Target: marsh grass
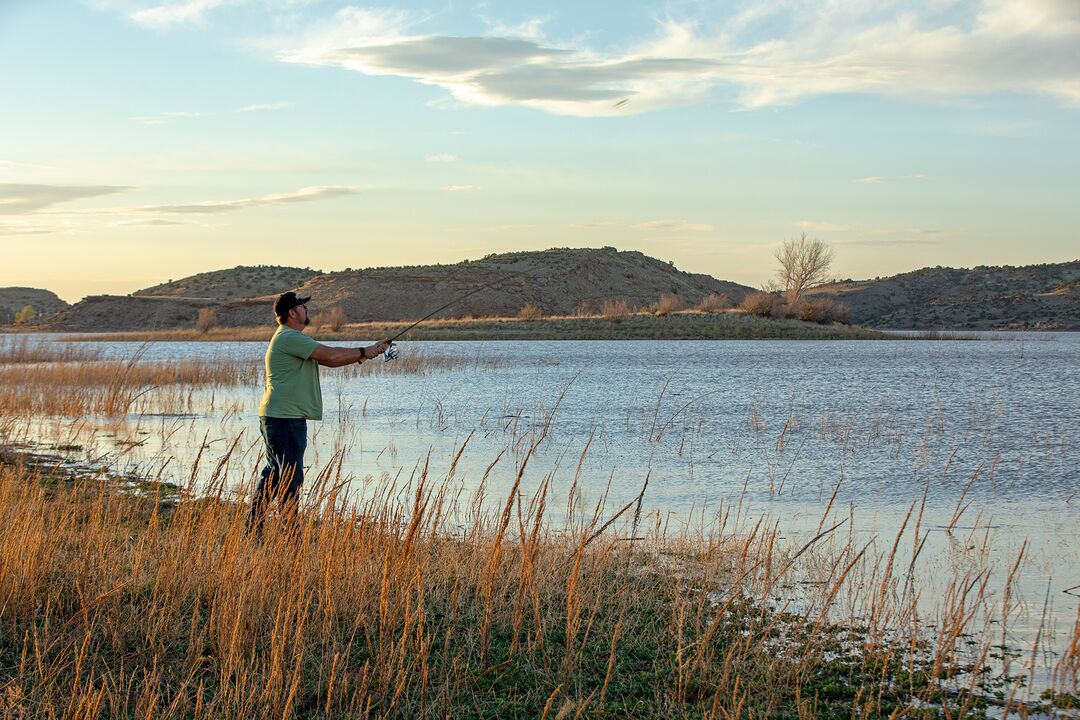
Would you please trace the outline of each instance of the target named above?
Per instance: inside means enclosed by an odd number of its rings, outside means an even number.
[[[166,404],[178,406],[177,396],[190,395],[192,388],[257,382],[262,369],[253,365],[238,365],[206,360],[192,360],[168,362],[143,362],[138,351],[132,358],[124,361],[58,362],[39,362],[0,366],[0,412],[11,414],[57,415],[71,417],[98,414],[109,416],[122,415],[132,410],[134,402],[146,396],[159,398],[171,390],[172,401]]]
[[[170,508],[156,495],[136,496],[94,479],[57,482],[19,464],[0,468],[0,708],[7,717],[135,717],[238,718],[265,717],[858,717],[979,716],[986,707],[984,666],[990,638],[970,637],[972,611],[984,598],[985,578],[959,577],[948,588],[939,621],[915,617],[903,576],[901,532],[888,552],[833,540],[826,530],[796,551],[782,549],[774,527],[729,525],[730,507],[713,526],[670,534],[657,518],[586,504],[573,488],[566,499],[568,522],[551,526],[550,476],[532,493],[520,493],[530,455],[525,454],[508,497],[491,502],[482,489],[458,503],[450,471],[439,480],[421,465],[410,479],[386,484],[360,504],[349,504],[339,456],[322,467],[296,525],[271,521],[261,540],[244,536],[244,505],[228,501],[226,473],[216,473],[208,491]],[[802,582],[816,590],[795,609],[776,590]],[[836,619],[858,605],[869,613],[857,624]]]
[[[101,355],[100,349],[92,347],[46,342],[34,337],[23,335],[14,335],[10,336],[0,336],[0,366],[52,362],[86,362],[100,359]]]

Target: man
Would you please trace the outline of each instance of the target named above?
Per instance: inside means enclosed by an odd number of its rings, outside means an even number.
[[[356,349],[330,347],[319,343],[301,332],[310,322],[306,305],[311,297],[300,297],[296,292],[286,292],[279,296],[273,305],[279,326],[270,342],[265,356],[266,386],[259,410],[260,423],[267,461],[257,486],[247,524],[248,531],[261,532],[268,502],[280,497],[285,515],[290,520],[295,518],[303,479],[303,459],[307,441],[307,420],[322,420],[322,400],[317,367],[340,367],[377,357],[393,344],[387,341]]]

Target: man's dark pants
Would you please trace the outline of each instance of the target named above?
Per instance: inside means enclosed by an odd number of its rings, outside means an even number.
[[[284,516],[290,520],[295,517],[299,500],[299,491],[303,482],[303,458],[307,442],[307,425],[305,419],[261,417],[260,424],[267,462],[261,473],[255,492],[247,524],[248,532],[261,533],[268,503],[275,499],[281,500]]]

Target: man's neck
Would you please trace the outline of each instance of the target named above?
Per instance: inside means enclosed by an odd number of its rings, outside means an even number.
[[[295,321],[291,321],[283,324],[283,326],[301,332],[303,331],[305,326],[302,322]]]

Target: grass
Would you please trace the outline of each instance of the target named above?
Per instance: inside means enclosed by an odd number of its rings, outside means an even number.
[[[942,707],[953,717],[980,716],[986,708],[984,668],[962,651],[967,613],[982,600],[960,577],[940,625],[922,636],[911,631],[909,609],[891,599],[893,575],[877,570],[878,584],[855,591],[875,608],[870,620],[856,627],[833,621],[832,612],[856,580],[867,549],[849,545],[826,552],[812,546],[798,556],[780,549],[774,532],[759,527],[741,534],[721,526],[669,537],[655,521],[635,526],[630,511],[569,507],[574,521],[553,529],[545,518],[553,499],[544,484],[530,497],[513,492],[488,512],[478,496],[456,507],[448,483],[421,472],[400,487],[388,487],[361,506],[348,506],[333,462],[323,469],[297,526],[271,522],[261,541],[243,535],[245,506],[227,501],[220,490],[164,508],[156,495],[126,493],[95,479],[46,484],[38,473],[17,464],[0,470],[0,705],[10,717],[563,717],[717,718],[736,717],[934,717]],[[773,589],[802,575],[801,557],[818,570],[821,591],[802,613],[769,601]],[[461,530],[450,530],[450,518],[464,519]]]
[[[529,318],[433,319],[410,331],[403,339],[412,340],[613,340],[636,339],[889,339],[893,336],[866,328],[842,325],[823,325],[795,320],[762,318],[736,311],[722,312],[682,311],[660,316],[649,313],[622,312],[616,309],[603,316],[576,316]],[[190,330],[158,331],[77,335],[69,339],[95,341],[204,341],[240,340],[267,341],[274,328],[224,328],[216,327],[203,334]],[[322,329],[313,334],[320,340],[349,340],[391,337],[409,326],[408,322],[381,323],[350,323],[339,332]]]

